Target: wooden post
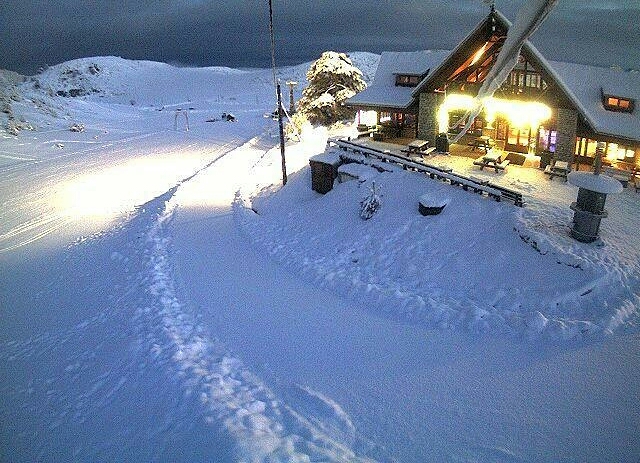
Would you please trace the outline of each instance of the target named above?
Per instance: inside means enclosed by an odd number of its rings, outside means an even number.
[[[276,84],[277,104],[280,144],[282,172],[283,187],[287,182],[284,133],[283,122],[283,112],[280,83],[277,78],[276,72],[275,53],[275,43],[273,27],[273,13],[272,0],[269,0],[269,24],[270,34],[272,67],[274,83]]]
[[[283,123],[283,112],[281,93],[281,87],[279,81],[277,84],[277,94],[278,116],[278,121],[280,141],[281,160],[282,172],[282,177],[283,185],[286,185],[287,181],[286,161],[285,154],[285,145]]]

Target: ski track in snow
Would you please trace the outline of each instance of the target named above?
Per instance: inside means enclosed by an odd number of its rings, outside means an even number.
[[[150,275],[150,292],[157,300],[157,308],[146,308],[145,311],[157,310],[173,353],[172,357],[187,388],[187,393],[195,395],[206,410],[205,421],[212,423],[220,423],[235,443],[238,461],[245,462],[275,461],[282,462],[313,461],[353,462],[370,460],[356,456],[351,447],[356,440],[354,426],[338,404],[303,386],[293,387],[294,402],[303,406],[301,410],[282,401],[236,357],[217,341],[208,337],[203,326],[187,311],[177,296],[172,271],[170,252],[171,243],[168,228],[178,205],[165,204],[165,211],[149,232],[146,239],[150,246],[148,266]],[[257,145],[258,139],[248,142],[248,145]]]
[[[135,234],[145,239],[122,244],[107,257],[115,266],[123,266],[128,274],[126,286],[118,296],[111,296],[108,308],[62,332],[44,333],[26,341],[10,341],[0,347],[0,360],[16,366],[47,358],[64,358],[61,364],[49,364],[44,374],[29,382],[27,387],[2,391],[14,400],[23,401],[22,412],[42,420],[44,428],[34,427],[31,432],[19,431],[22,440],[37,439],[45,431],[63,432],[67,428],[91,425],[93,417],[102,415],[119,400],[128,387],[137,388],[142,376],[159,364],[168,378],[175,369],[183,396],[197,404],[196,418],[233,441],[234,458],[240,462],[277,461],[286,462],[309,461],[370,461],[356,456],[350,446],[355,442],[355,428],[338,404],[303,386],[293,388],[289,393],[301,410],[282,401],[218,341],[209,337],[197,318],[186,309],[176,296],[170,254],[171,240],[167,230],[177,206],[170,200],[181,184],[195,177],[197,171],[164,194],[142,206],[131,220],[107,235]],[[100,442],[94,438],[67,451],[75,458],[100,458],[116,453],[117,442]],[[112,345],[134,345],[134,355],[125,355],[123,363],[107,368],[95,363],[113,349]],[[125,428],[124,433],[148,433],[142,439],[171,431],[178,417],[169,415],[146,431]],[[50,451],[44,446],[45,440],[33,450],[36,460],[43,460]],[[124,327],[123,331],[105,339],[105,329],[112,324]],[[100,234],[78,244],[78,248],[106,238]],[[225,151],[200,170],[207,169],[232,151]],[[148,450],[145,457],[158,458],[162,449]],[[138,295],[140,284],[147,288],[143,299]],[[55,415],[43,416],[43,409],[56,410]],[[247,143],[253,146],[263,143],[259,137]],[[77,349],[91,344],[93,336],[97,342],[91,349]],[[168,396],[168,400],[184,400]]]
[[[32,303],[52,306],[51,310],[70,313],[71,324],[50,322],[52,329],[23,340],[11,340],[0,345],[0,359],[20,380],[3,382],[0,392],[7,399],[0,408],[10,418],[1,431],[13,435],[10,444],[12,461],[120,461],[197,460],[225,457],[225,447],[231,445],[227,457],[239,461],[369,461],[356,456],[351,447],[356,440],[353,424],[338,404],[304,386],[291,387],[287,401],[282,401],[217,340],[210,338],[198,320],[175,296],[170,257],[171,241],[166,228],[175,213],[170,201],[178,187],[244,143],[237,135],[206,136],[200,140],[197,132],[176,132],[123,129],[99,121],[100,114],[81,135],[59,128],[23,135],[26,141],[0,153],[0,158],[12,162],[0,163],[2,204],[0,216],[0,253],[28,252],[32,244],[58,234],[77,220],[66,204],[55,204],[60,188],[90,173],[93,186],[104,171],[135,158],[182,154],[189,150],[201,155],[185,167],[191,173],[168,190],[140,206],[102,232],[77,240],[66,252],[57,276],[55,266],[47,270],[52,281],[41,283]],[[67,307],[57,307],[66,301],[56,293],[58,284],[73,297],[73,284],[68,289],[62,278],[75,278],[86,300],[66,300]],[[252,149],[271,148],[274,141],[266,134],[246,142]],[[104,105],[107,116],[125,121],[135,114],[126,107],[115,112]],[[104,277],[90,284],[92,272],[103,267]],[[67,100],[66,105],[88,106],[83,100]],[[56,111],[67,111],[64,120],[72,119],[70,110],[61,106]],[[187,442],[173,451],[170,442]],[[157,127],[161,115],[152,113]],[[102,426],[108,432],[95,432]],[[97,101],[89,109],[94,113]]]
[[[366,461],[357,457],[350,448],[339,440],[344,438],[344,429],[354,434],[353,426],[338,405],[304,388],[299,388],[299,393],[309,396],[324,409],[322,416],[313,420],[283,403],[238,359],[229,354],[215,341],[207,338],[201,326],[186,312],[176,296],[171,271],[169,252],[170,241],[164,230],[173,215],[168,210],[148,235],[152,248],[149,265],[152,273],[150,292],[158,299],[165,332],[174,350],[173,358],[177,365],[190,394],[196,394],[203,406],[208,410],[205,419],[212,423],[221,423],[237,445],[236,451],[239,461],[315,461],[319,460],[342,461]],[[330,434],[339,435],[337,440],[326,434],[323,423],[333,415],[333,421],[340,423],[338,433],[334,428]]]

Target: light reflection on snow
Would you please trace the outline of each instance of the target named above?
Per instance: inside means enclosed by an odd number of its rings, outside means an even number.
[[[199,159],[182,154],[178,155],[148,158],[138,158],[116,166],[105,169],[99,172],[81,176],[63,184],[59,197],[58,203],[65,215],[72,217],[106,217],[133,211],[135,208],[160,195],[194,172],[199,166]]]

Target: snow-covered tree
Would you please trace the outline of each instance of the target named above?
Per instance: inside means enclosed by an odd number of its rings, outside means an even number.
[[[346,54],[331,51],[323,52],[319,59],[312,64],[306,74],[309,85],[303,90],[302,97],[298,104],[298,112],[303,114],[311,123],[327,125],[353,116],[353,110],[345,107],[342,102],[363,90],[366,86],[362,73],[352,62]]]

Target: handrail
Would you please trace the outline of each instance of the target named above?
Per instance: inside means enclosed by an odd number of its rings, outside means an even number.
[[[524,203],[523,198],[521,193],[489,182],[478,182],[470,178],[424,162],[415,160],[410,160],[402,156],[386,151],[360,145],[349,140],[337,139],[338,140],[330,140],[344,150],[349,150],[363,154],[365,157],[369,155],[385,161],[401,164],[405,168],[411,168],[421,172],[429,174],[431,178],[445,179],[449,181],[451,185],[460,185],[466,190],[470,187],[476,192],[486,192],[489,196],[494,197],[498,202],[502,199],[506,199],[513,202],[516,206],[523,207]]]

